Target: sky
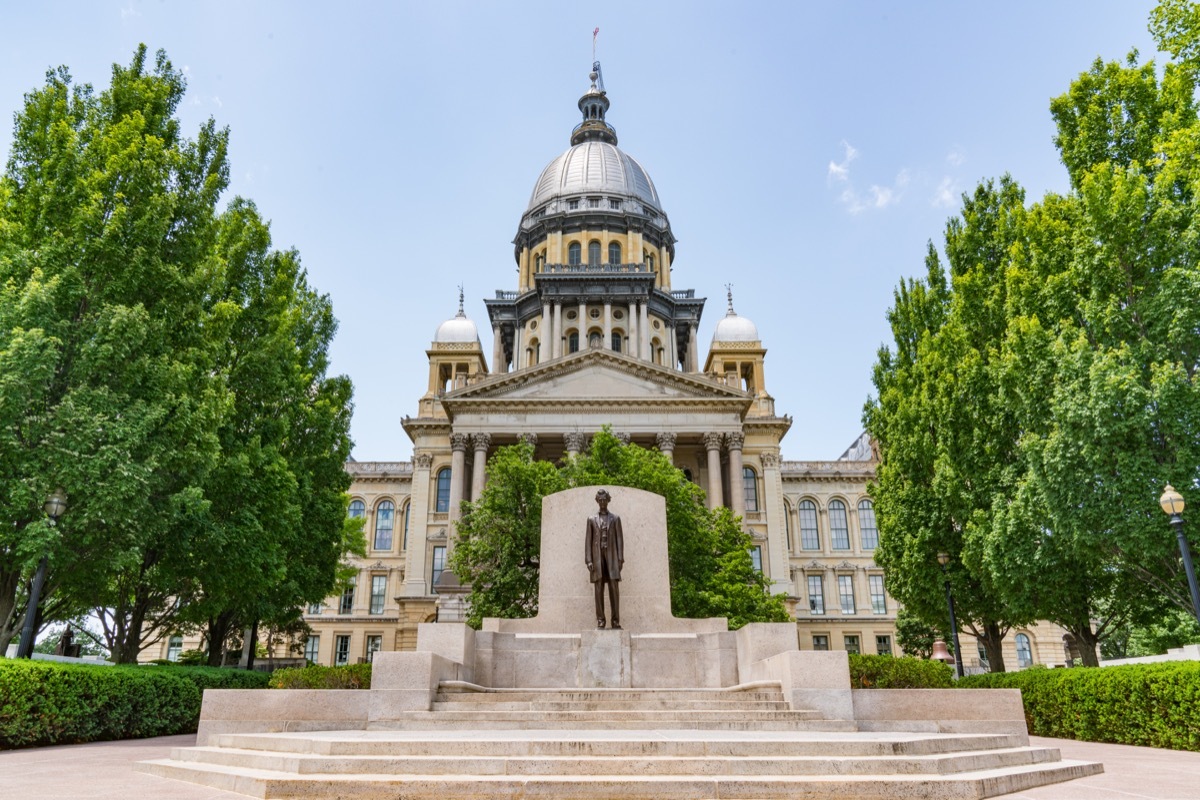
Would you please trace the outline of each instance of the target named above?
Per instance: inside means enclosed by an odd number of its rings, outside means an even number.
[[[1144,60],[1157,56],[1147,28],[1149,0],[1010,0],[1004,3],[920,2],[388,2],[180,2],[125,0],[74,2],[0,0],[0,21],[7,33],[0,58],[0,152],[9,153],[12,116],[49,68],[67,64],[76,81],[106,87],[113,62],[128,63],[138,43],[164,50],[189,81],[179,116],[192,136],[209,116],[231,130],[231,185],[223,204],[236,195],[252,199],[271,224],[275,247],[298,249],[312,285],[331,297],[340,328],[331,349],[332,372],[349,375],[355,385],[354,457],[359,460],[407,460],[412,448],[399,423],[428,387],[427,349],[438,324],[456,313],[459,283],[489,359],[493,348],[483,298],[518,286],[512,240],[542,167],[567,148],[591,65],[593,28],[620,146],[649,170],[678,240],[671,285],[708,298],[699,336],[704,353],[725,307],[725,285],[732,282],[735,310],[754,321],[767,348],[766,389],[794,423],[782,446],[785,459],[835,459],[859,434],[878,350],[890,337],[886,316],[899,280],[922,274],[927,241],[940,245],[945,225],[977,182],[1010,173],[1027,190],[1027,202],[1068,188],[1047,106],[1098,58],[1119,60],[1136,47]]]

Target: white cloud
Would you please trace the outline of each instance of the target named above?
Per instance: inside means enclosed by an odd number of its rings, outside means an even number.
[[[124,7],[120,9],[120,13],[123,20],[127,18],[141,16],[141,13],[134,8],[133,0],[129,0],[131,1]]]
[[[827,179],[831,182],[847,182],[849,179],[850,165],[858,156],[858,151],[848,142],[844,140],[841,143],[844,149],[844,158],[840,163],[831,161],[828,166]]]
[[[955,180],[949,176],[944,176],[936,188],[930,204],[935,207],[948,208],[956,205],[958,196],[960,191]]]
[[[962,148],[954,147],[946,157],[946,161],[950,166],[955,167],[961,166],[966,160],[966,156],[961,149]]]

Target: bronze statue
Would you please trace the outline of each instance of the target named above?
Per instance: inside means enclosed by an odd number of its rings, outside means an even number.
[[[606,490],[600,489],[595,498],[599,506],[599,512],[588,519],[585,538],[585,562],[590,574],[590,580],[594,586],[595,605],[598,629],[604,629],[606,625],[604,602],[604,585],[607,584],[611,609],[611,629],[620,631],[619,612],[619,585],[623,563],[623,535],[620,517],[607,509],[611,498]]]

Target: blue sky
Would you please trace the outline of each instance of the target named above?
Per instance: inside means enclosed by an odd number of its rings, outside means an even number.
[[[412,449],[399,424],[427,387],[426,348],[439,322],[455,313],[459,282],[467,289],[467,314],[480,324],[485,354],[492,350],[482,297],[517,287],[511,239],[541,168],[566,147],[587,82],[594,26],[620,145],[650,171],[679,240],[672,284],[709,298],[699,338],[705,346],[724,311],[724,284],[732,281],[736,310],[755,322],[768,349],[766,379],[779,411],[796,420],[782,448],[787,459],[833,459],[858,435],[877,349],[890,336],[885,317],[899,278],[921,273],[927,239],[939,244],[946,220],[977,181],[1011,172],[1031,200],[1068,186],[1055,149],[1048,103],[1097,57],[1121,60],[1132,46],[1155,57],[1146,22],[1153,3],[1142,0],[980,3],[438,2],[418,3],[114,2],[6,2],[0,8],[6,36],[0,55],[0,113],[8,120],[50,67],[67,64],[78,81],[105,86],[112,62],[127,63],[138,42],[165,51],[190,81],[181,117],[193,133],[209,115],[232,129],[230,193],[251,197],[271,222],[276,247],[297,247],[315,287],[331,295],[341,327],[332,350],[333,368],[355,383],[354,456],[361,460],[406,460]],[[7,155],[12,128],[0,127],[0,148]]]

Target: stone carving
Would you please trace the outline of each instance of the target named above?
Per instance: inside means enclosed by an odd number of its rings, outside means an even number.
[[[411,473],[413,466],[411,462],[347,462],[346,470],[353,474],[406,474]]]
[[[589,580],[593,584],[596,616],[598,629],[605,629],[604,587],[607,583],[611,612],[611,630],[620,630],[619,613],[619,585],[624,559],[624,548],[621,518],[607,509],[612,496],[602,488],[595,496],[600,511],[587,520],[585,536],[585,562],[589,572]]]
[[[574,453],[578,453],[582,451],[584,447],[586,438],[582,432],[576,431],[562,434],[567,451]]]
[[[473,449],[477,452],[482,451],[486,452],[490,446],[491,436],[489,433],[476,433],[471,436]]]
[[[719,450],[722,445],[724,437],[723,434],[715,432],[709,432],[704,434],[703,439],[706,450]]]
[[[730,432],[725,435],[727,445],[729,450],[740,450],[743,448],[745,437],[744,433],[740,432]]]
[[[418,469],[423,469],[427,470],[431,468],[433,458],[432,454],[426,453],[419,453],[414,456],[414,461]]]
[[[660,451],[674,451],[677,439],[677,434],[672,432],[661,432],[656,435],[656,445]]]
[[[776,453],[768,452],[760,454],[760,459],[764,468],[769,469],[774,469],[779,467],[781,462],[780,456]]]
[[[527,443],[536,448],[538,441],[538,437],[536,433],[526,432],[528,433],[523,433],[518,436],[519,441]]]
[[[468,447],[470,439],[469,434],[456,432],[450,434],[450,443],[453,451],[466,451]]]
[[[631,434],[624,432],[619,432],[614,434],[617,439],[623,444],[626,445],[630,444],[631,440]]]

